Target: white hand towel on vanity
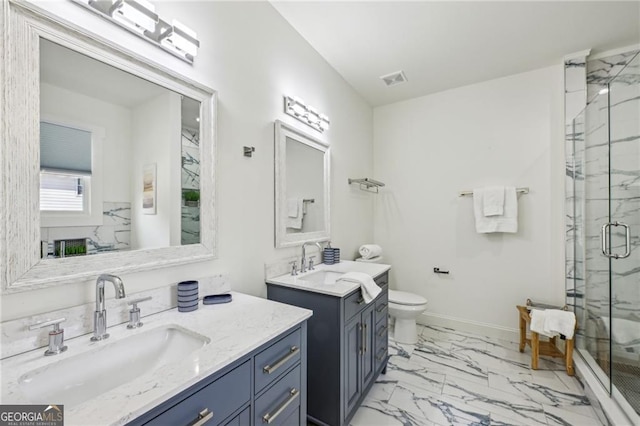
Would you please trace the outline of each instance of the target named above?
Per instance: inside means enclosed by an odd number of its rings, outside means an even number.
[[[380,256],[382,253],[382,249],[379,245],[373,244],[364,244],[366,245],[362,245],[359,249],[359,252],[363,259],[369,259]]]
[[[518,212],[518,202],[515,187],[505,187],[504,196],[504,200],[503,215],[486,216],[484,212],[484,188],[474,189],[473,193],[474,205],[474,213],[477,233],[491,233],[495,232],[516,233],[518,228],[517,218]]]
[[[381,289],[375,282],[371,276],[365,273],[359,272],[348,272],[341,276],[337,281],[344,281],[356,283],[359,283],[361,288],[363,298],[365,303],[369,303],[376,298],[381,291]]]

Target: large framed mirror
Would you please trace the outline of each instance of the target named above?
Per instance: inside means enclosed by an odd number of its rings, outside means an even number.
[[[3,144],[0,148],[1,187],[0,276],[3,292],[22,291],[90,279],[102,273],[127,273],[211,259],[216,255],[215,181],[214,176],[216,95],[213,90],[164,68],[131,55],[117,46],[53,18],[29,3],[9,1],[2,4],[2,22],[10,22],[2,28],[3,71],[1,76],[4,95],[0,111]]]
[[[315,242],[330,240],[330,201],[329,197],[330,169],[330,149],[328,144],[310,135],[280,121],[275,121],[275,246],[279,248],[299,245],[307,241]]]

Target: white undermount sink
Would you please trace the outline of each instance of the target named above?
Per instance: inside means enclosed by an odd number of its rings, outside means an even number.
[[[94,398],[143,374],[154,370],[163,365],[184,359],[188,355],[201,348],[210,342],[209,338],[175,325],[166,325],[132,336],[111,342],[103,342],[100,347],[36,369],[20,377],[18,381],[21,390],[29,400],[35,403],[51,403],[75,405]]]
[[[324,270],[318,270],[320,271],[310,273],[303,277],[300,277],[300,279],[306,281],[311,282],[315,284],[328,285],[335,284],[336,282],[344,273]]]

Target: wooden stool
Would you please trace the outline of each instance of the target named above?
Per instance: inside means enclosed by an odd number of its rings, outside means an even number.
[[[538,370],[539,355],[564,358],[567,374],[571,376],[575,375],[572,358],[574,346],[574,339],[566,339],[566,346],[564,354],[556,346],[556,337],[552,337],[547,341],[540,341],[539,333],[531,331],[531,340],[526,337],[527,324],[530,324],[531,318],[529,311],[532,307],[516,305],[519,312],[519,318],[520,340],[519,351],[524,353],[525,345],[529,344],[532,350],[532,359],[531,366],[533,370]]]

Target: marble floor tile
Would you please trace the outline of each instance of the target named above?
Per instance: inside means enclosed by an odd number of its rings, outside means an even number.
[[[561,359],[541,358],[538,371],[530,369],[530,348],[520,354],[517,342],[493,339],[435,326],[425,327],[419,326],[419,342],[415,345],[401,345],[390,340],[390,359],[386,374],[379,377],[351,422],[351,426],[382,426],[386,425],[421,426],[477,425],[552,426],[602,426],[576,378],[567,375]]]

